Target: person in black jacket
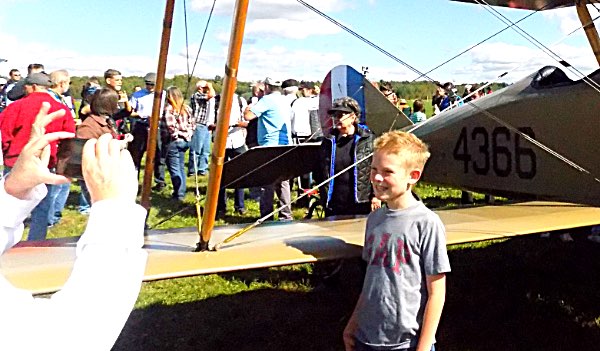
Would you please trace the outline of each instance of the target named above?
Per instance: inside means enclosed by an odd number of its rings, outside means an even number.
[[[349,166],[366,157],[372,153],[373,147],[374,134],[366,126],[359,124],[361,109],[357,101],[349,97],[344,97],[335,100],[328,112],[332,119],[333,125],[330,135],[323,139],[321,149],[321,172],[317,176],[322,181],[340,172]],[[374,197],[369,178],[370,173],[371,157],[355,165],[339,175],[321,187],[320,192],[321,199],[325,209],[325,216],[367,214],[381,205],[380,201]]]

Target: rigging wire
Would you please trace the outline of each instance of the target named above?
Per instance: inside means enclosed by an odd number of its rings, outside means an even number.
[[[216,0],[213,0],[213,2],[204,30],[201,40],[191,72],[190,73],[189,66],[189,50],[188,35],[187,12],[187,7],[186,0],[184,0],[184,22],[186,42],[186,53],[187,75],[187,81],[186,88],[184,94],[184,100],[188,99],[187,98],[191,83],[192,78],[196,67],[205,37],[215,8]]]
[[[600,94],[600,85],[588,77],[578,69],[570,64],[559,55],[517,25],[510,27],[520,35],[554,60],[577,75],[593,89]],[[484,0],[473,0],[482,6],[485,10],[489,12],[505,24],[514,24],[514,23],[495,9]]]
[[[481,45],[491,39],[509,29],[513,26],[523,21],[533,15],[549,6],[549,3],[547,5],[535,11],[534,11],[520,19],[513,24],[509,25],[497,32],[493,34],[473,45],[464,50],[458,54],[450,58],[438,65],[434,67],[426,72],[421,74],[416,78],[411,81],[414,82],[428,74],[438,69],[466,53]]]
[[[386,56],[399,63],[407,68],[417,74],[422,74],[420,71],[404,61],[400,59],[384,49],[362,36],[344,25],[311,5],[302,0],[295,0],[299,3],[335,25],[341,28],[355,37],[382,53]],[[433,79],[424,74],[422,75],[430,81],[434,81]]]

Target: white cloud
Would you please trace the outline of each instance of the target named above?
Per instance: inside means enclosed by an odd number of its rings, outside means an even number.
[[[550,20],[555,20],[559,23],[559,27],[562,33],[566,35],[570,33],[577,28],[581,27],[581,23],[574,8],[575,7],[566,7],[568,8],[563,8],[545,11],[542,12],[544,17]],[[592,6],[587,8],[592,9]]]
[[[297,2],[292,0],[283,1],[279,0],[255,0],[250,2],[246,27],[246,34],[269,38],[278,37],[296,39],[303,39],[313,35],[326,35],[338,33],[342,30]],[[318,1],[306,1],[324,13],[329,13],[342,10],[351,6],[348,1],[340,0],[324,0]],[[231,17],[233,13],[234,5],[234,0],[224,0],[216,3],[213,15]],[[194,0],[191,6],[194,11],[209,13],[213,2],[203,0]]]
[[[500,81],[509,82],[515,82],[547,65],[551,65],[559,67],[573,79],[582,78],[563,67],[556,61],[538,49],[504,43],[486,43],[470,51],[470,62],[463,67],[455,69],[453,75],[458,82],[467,82],[496,80],[501,73],[510,72]],[[560,44],[550,49],[580,71],[588,74],[598,67],[589,48]]]

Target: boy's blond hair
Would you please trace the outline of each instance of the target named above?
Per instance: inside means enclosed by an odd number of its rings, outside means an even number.
[[[402,160],[407,168],[414,168],[422,170],[430,156],[427,145],[415,135],[411,133],[399,131],[392,131],[383,134],[374,141],[374,150],[397,154]]]

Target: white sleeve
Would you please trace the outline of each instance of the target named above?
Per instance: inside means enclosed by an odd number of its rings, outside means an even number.
[[[23,231],[23,222],[28,215],[47,194],[47,189],[45,185],[41,184],[35,187],[30,193],[26,199],[22,200],[16,198],[6,193],[4,186],[4,178],[0,182],[0,255],[20,241]]]
[[[0,329],[6,337],[0,338],[0,349],[93,350],[110,350],[120,333],[133,307],[139,293],[146,263],[147,253],[142,249],[144,222],[146,211],[140,205],[116,200],[105,200],[95,203],[92,207],[87,227],[77,245],[77,256],[72,273],[62,289],[49,299],[35,298],[21,290],[13,288],[2,276],[0,282]]]
[[[208,109],[207,114],[208,112],[207,121],[207,126],[210,125],[215,124],[216,121],[215,110],[216,99],[214,97],[208,100]]]

